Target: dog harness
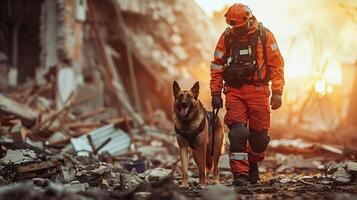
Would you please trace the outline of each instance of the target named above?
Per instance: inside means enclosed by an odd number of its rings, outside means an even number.
[[[206,120],[211,118],[212,116],[212,112],[206,111],[205,111],[205,116],[198,127],[195,129],[178,129],[175,125],[175,129],[176,133],[180,135],[187,140],[189,145],[192,149],[196,150],[194,146],[197,137],[204,129],[206,125]],[[209,122],[209,130],[212,130],[211,129],[211,125]],[[210,132],[212,131],[208,131]]]

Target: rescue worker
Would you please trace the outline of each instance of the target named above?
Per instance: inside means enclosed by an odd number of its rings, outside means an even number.
[[[284,71],[283,73],[284,62],[273,34],[258,21],[246,5],[236,3],[230,7],[225,15],[227,24],[230,25],[221,36],[215,49],[214,58],[211,64],[211,77],[210,86],[212,98],[212,107],[216,109],[223,107],[223,101],[221,95],[222,90],[226,97],[226,101],[225,106],[227,111],[224,120],[229,129],[230,151],[230,167],[234,178],[232,184],[236,186],[246,185],[249,182],[255,185],[259,180],[259,176],[258,163],[264,159],[266,149],[270,140],[268,133],[270,126],[270,109],[276,110],[281,106],[282,102],[281,96],[283,91],[284,81]],[[271,80],[271,91],[269,86]]]

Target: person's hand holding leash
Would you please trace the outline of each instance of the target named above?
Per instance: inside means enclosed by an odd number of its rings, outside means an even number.
[[[214,109],[218,109],[223,107],[223,101],[221,95],[222,94],[213,94],[212,97],[212,102],[211,102],[213,110]]]

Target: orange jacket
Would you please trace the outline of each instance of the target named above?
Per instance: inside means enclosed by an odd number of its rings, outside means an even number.
[[[279,50],[277,43],[274,37],[272,32],[265,28],[266,32],[266,36],[267,44],[266,42],[267,63],[270,68],[270,76],[272,84],[271,87],[273,94],[282,94],[285,81],[284,80],[284,72],[283,70],[284,66],[284,62]],[[215,49],[214,58],[211,64],[211,80],[210,82],[211,94],[221,93],[223,86],[223,72],[226,65],[225,61],[226,53],[226,49],[224,40],[225,34],[224,32],[221,36]],[[258,42],[257,53],[257,62],[260,68],[263,66],[262,71],[262,79],[264,79],[266,72],[266,68],[264,64],[264,60],[262,43],[260,38]],[[244,40],[248,39],[249,35],[254,33],[254,32],[258,26],[256,22],[255,24],[245,37],[238,39]],[[252,80],[258,80],[257,72],[256,74],[248,79]]]

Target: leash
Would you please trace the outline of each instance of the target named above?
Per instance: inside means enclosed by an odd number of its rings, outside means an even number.
[[[211,128],[212,140],[211,155],[212,156],[214,156],[214,148],[215,134],[214,136],[215,128],[215,124],[216,118],[218,114],[219,110],[219,107],[218,109],[213,109],[212,116]]]

